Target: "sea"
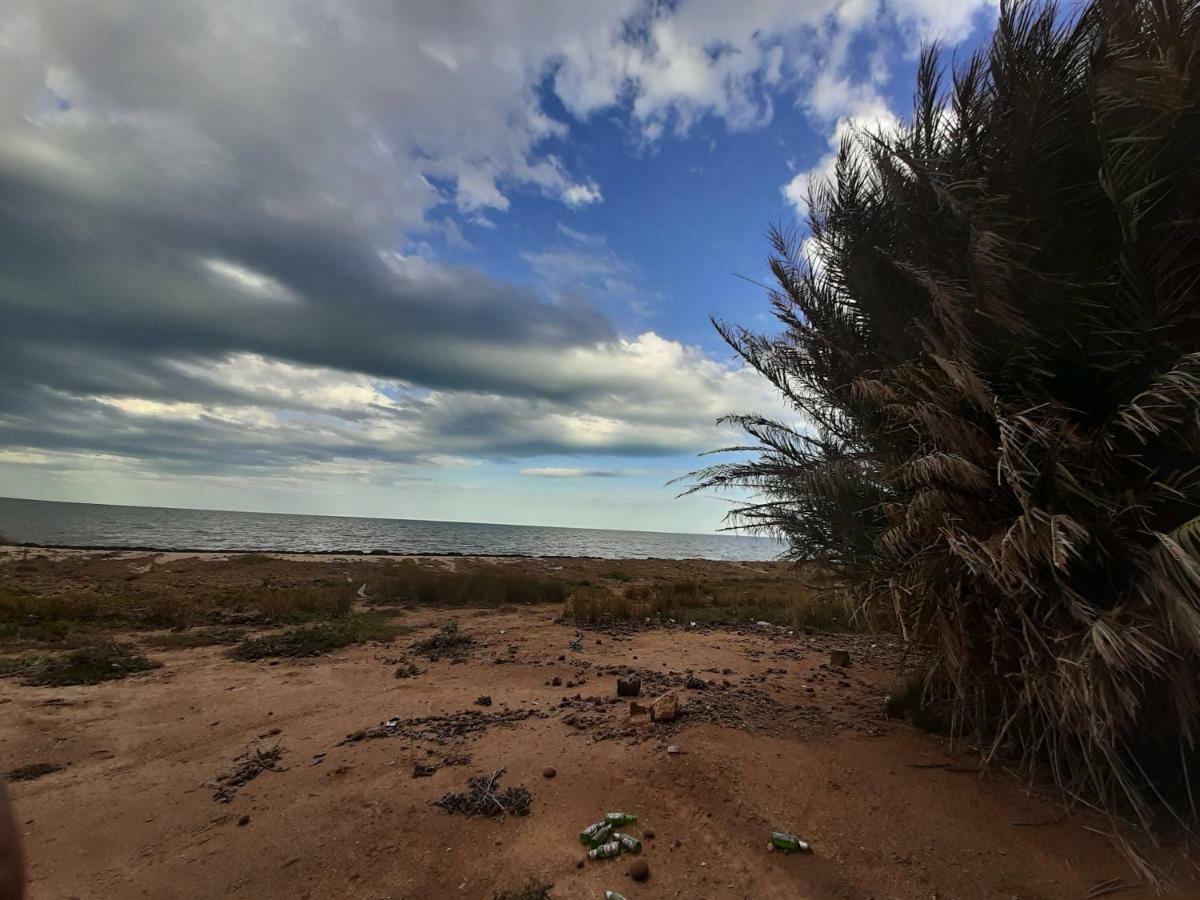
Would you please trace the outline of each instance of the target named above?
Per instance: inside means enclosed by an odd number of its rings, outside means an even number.
[[[308,515],[108,505],[0,498],[0,533],[17,542],[47,546],[153,550],[298,552],[552,556],[764,561],[778,558],[785,546],[772,538],[728,533],[695,534],[315,515]]]

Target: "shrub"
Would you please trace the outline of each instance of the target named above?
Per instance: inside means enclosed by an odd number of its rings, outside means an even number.
[[[1193,826],[1198,820],[1186,786],[1197,774],[1193,739],[1200,717],[1200,330],[1197,148],[1200,144],[1200,13],[1198,0],[1093,0],[1068,23],[1051,7],[1014,2],[1003,9],[991,45],[957,67],[946,87],[935,47],[922,57],[912,120],[896,131],[848,138],[837,157],[835,180],[810,188],[810,238],[775,230],[772,304],[783,331],[763,336],[718,322],[728,343],[777,387],[802,424],[751,415],[730,418],[751,436],[755,457],[698,472],[692,488],[749,488],[762,498],[736,510],[735,524],[785,535],[793,559],[819,562],[838,580],[827,586],[870,614],[893,610],[906,634],[934,648],[928,697],[949,699],[954,727],[982,738],[986,756],[1003,749],[1048,769],[1073,795],[1150,825],[1161,806]]]
[[[372,641],[386,642],[409,630],[404,626],[390,624],[382,616],[366,614],[333,621],[289,628],[279,633],[244,640],[228,652],[231,657],[239,660],[248,661],[274,657],[299,658],[319,656],[350,645]]]
[[[471,635],[461,632],[456,621],[452,621],[442,626],[433,636],[415,642],[410,649],[416,653],[436,659],[442,656],[462,655],[470,651],[475,643],[475,639]]]
[[[129,645],[117,643],[108,643],[82,648],[62,655],[43,657],[23,666],[18,670],[24,677],[24,683],[37,686],[54,686],[87,685],[124,678],[136,673],[161,668],[161,663],[148,658]]]
[[[565,582],[513,573],[481,572],[453,572],[432,570],[409,561],[391,568],[387,573],[368,581],[368,594],[372,602],[378,604],[399,604],[410,603],[454,607],[495,607],[511,604],[560,603],[566,598],[567,588]]]

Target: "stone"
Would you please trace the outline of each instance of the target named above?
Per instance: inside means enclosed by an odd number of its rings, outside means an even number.
[[[657,722],[671,722],[677,717],[679,708],[678,699],[674,691],[669,691],[655,700],[651,707],[651,720]]]
[[[850,665],[850,655],[848,651],[844,650],[835,650],[830,652],[830,665],[841,667],[846,667]]]
[[[636,697],[640,695],[641,686],[641,682],[640,678],[617,678],[617,697]]]
[[[493,701],[489,695],[481,695],[474,701],[476,705],[483,706],[491,706]]]
[[[642,834],[643,838],[649,840],[653,840],[655,837],[655,831],[652,829],[643,829]]]
[[[543,770],[543,776],[548,779],[551,779],[555,777],[557,773],[555,767],[548,767]]]
[[[685,682],[685,687],[694,690],[704,690],[708,685],[704,680],[694,675],[689,675]]]
[[[639,882],[644,882],[649,878],[650,874],[648,863],[643,859],[637,859],[630,865],[629,872],[630,877]]]
[[[635,701],[630,701],[629,708],[629,717],[649,716],[650,712],[650,708],[642,705]]]
[[[249,824],[250,820],[251,820],[249,815],[242,815],[239,819],[237,823],[238,827],[243,827]]]
[[[551,684],[553,686],[562,686],[563,682],[561,677],[556,676],[552,679]]]

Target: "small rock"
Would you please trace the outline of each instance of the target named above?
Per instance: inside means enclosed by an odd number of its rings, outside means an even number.
[[[475,701],[475,705],[483,706],[487,707],[492,705],[492,698],[488,695],[480,695]]]
[[[585,865],[584,859],[578,859],[575,864],[577,869],[583,869]]]
[[[630,717],[633,717],[649,715],[650,711],[649,707],[641,705],[635,701],[630,701],[629,712]]]
[[[694,690],[703,690],[708,686],[705,681],[693,675],[689,675],[685,682],[685,687]]]
[[[617,678],[617,695],[620,697],[635,697],[640,695],[641,683],[640,678]]]
[[[556,676],[552,679],[551,684],[553,686],[561,686],[563,682],[561,677]]]
[[[655,838],[655,831],[652,829],[643,829],[642,834],[643,838],[651,840]]]
[[[555,777],[557,773],[555,767],[548,767],[543,770],[543,776],[548,779],[551,779]]]
[[[630,865],[629,874],[635,881],[644,882],[650,877],[650,872],[648,864],[645,859],[637,859]]]
[[[839,667],[846,667],[850,665],[850,655],[848,651],[844,650],[835,650],[830,652],[830,664]]]
[[[727,676],[734,673],[731,668],[724,668],[721,670],[721,674]]]
[[[237,824],[239,827],[243,827],[249,824],[250,820],[251,820],[249,815],[242,815],[238,820]]]
[[[651,720],[657,722],[671,722],[677,717],[679,708],[677,696],[673,691],[669,691],[654,701],[651,707]]]
[[[558,661],[565,661],[565,655],[561,654],[558,657]]]
[[[601,639],[596,639],[595,643],[597,644],[595,645],[601,645],[602,643]]]

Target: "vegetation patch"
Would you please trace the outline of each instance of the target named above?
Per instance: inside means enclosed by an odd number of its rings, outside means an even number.
[[[57,764],[42,762],[19,767],[9,771],[6,776],[10,782],[23,782],[36,780],[47,775],[62,771],[65,767]]]
[[[237,643],[245,638],[245,630],[231,627],[220,627],[216,628],[199,628],[146,637],[145,642],[148,646],[164,649],[181,649],[233,644]]]
[[[567,596],[567,584],[560,580],[539,578],[518,573],[483,571],[454,572],[434,570],[411,561],[390,568],[385,574],[367,580],[367,593],[372,603],[381,605],[412,604],[452,607],[481,607],[492,608],[510,604],[561,603]]]
[[[635,582],[618,589],[601,586],[578,586],[568,601],[568,615],[580,623],[597,624],[612,621],[649,619],[660,622],[670,620],[711,624],[741,624],[759,621],[800,629],[833,632],[858,631],[865,626],[839,598],[812,590],[802,578],[787,579],[761,577],[755,578],[697,580],[693,579]]]
[[[387,617],[376,614],[360,614],[333,621],[290,628],[278,633],[247,639],[230,650],[230,657],[247,662],[267,658],[300,658],[320,656],[347,646],[369,642],[389,642],[399,635],[412,631],[406,626],[390,622]]]
[[[35,686],[55,686],[88,685],[106,681],[122,679],[134,674],[159,668],[162,664],[145,656],[132,646],[114,642],[85,647],[67,653],[37,658],[12,673],[22,675],[25,684]]]
[[[474,648],[475,638],[467,633],[461,632],[456,621],[451,621],[440,628],[434,635],[416,642],[409,648],[412,652],[423,655],[435,660],[443,656],[461,656],[467,654]]]

